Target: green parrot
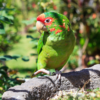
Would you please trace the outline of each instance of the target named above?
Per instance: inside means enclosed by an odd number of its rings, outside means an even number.
[[[61,14],[54,12],[46,12],[42,14],[37,17],[36,27],[37,29],[41,34],[41,36],[38,42],[37,53],[38,51],[38,60],[37,65],[38,71],[37,71],[33,74],[35,75],[42,72],[43,73],[50,74],[50,71],[46,70],[47,69],[54,69],[58,70],[62,68],[63,68],[63,67],[67,61],[73,50],[75,45],[75,37],[73,33],[73,31],[71,27],[71,25],[67,17]],[[42,29],[42,34],[41,32]]]

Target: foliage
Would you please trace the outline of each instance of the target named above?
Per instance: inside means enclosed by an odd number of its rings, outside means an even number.
[[[69,57],[67,64],[68,62],[68,67],[71,69],[76,69],[74,68],[78,67],[78,51],[79,47],[77,46],[75,46],[74,50],[70,57],[70,59]]]
[[[94,64],[99,62],[100,64],[99,60],[95,61],[97,59],[94,59],[96,55],[100,56],[100,54],[98,53],[100,49],[100,38],[99,40],[100,34],[100,28],[99,11],[99,7],[100,1],[96,0],[93,1],[89,0],[64,0],[60,1],[60,13],[61,13],[68,17],[72,25],[72,29],[75,31],[76,41],[76,45],[80,46],[78,51],[82,54],[79,55],[79,62],[81,58],[82,60],[82,55],[85,54],[87,55],[87,58],[84,59],[89,59],[89,56],[92,56],[94,61],[94,62],[93,64],[93,60],[92,63],[87,63],[91,60],[88,60],[86,63],[87,66],[90,65]],[[78,66],[80,66],[79,64]]]
[[[14,75],[18,72],[15,70],[10,70],[7,66],[3,66],[1,67],[0,68],[0,97],[1,99],[1,94],[4,92],[9,88],[13,86],[21,84],[23,82],[25,81],[19,80],[19,78]]]
[[[1,6],[0,4],[0,52],[5,53],[11,48],[11,45],[18,41],[20,38],[21,37],[17,36],[17,29],[14,33],[10,28],[11,28],[14,21],[13,19],[13,15],[9,13],[11,12],[9,11],[13,11],[13,9],[6,8],[5,4],[6,3],[2,0],[0,2]],[[8,71],[9,70],[7,66],[2,66],[4,67],[0,67],[0,96],[1,98],[1,94],[5,91],[10,87],[16,85],[14,84],[19,84],[21,83],[17,81],[17,77],[14,77],[14,79],[11,75],[11,77],[7,74],[9,74]],[[8,55],[4,55],[6,56],[0,56],[0,63],[4,63],[5,60],[9,60],[12,59],[12,57]],[[14,55],[13,57],[15,59],[19,56]],[[15,28],[15,27],[16,26],[12,27]],[[8,24],[10,25],[7,25]]]
[[[15,12],[13,8],[6,8],[5,4],[6,6],[6,3],[1,0],[0,3],[1,5],[2,3],[0,10],[0,52],[6,52],[4,53],[8,52],[6,51],[10,49],[12,44],[18,42],[18,41],[20,38],[21,37],[17,35],[17,31],[18,31],[16,26],[12,26],[12,24],[13,24],[15,20],[14,19],[14,12]],[[16,30],[11,30],[14,29]]]
[[[58,96],[53,97],[51,100],[99,100],[100,98],[100,89],[98,88],[93,90],[79,91],[74,91],[76,90],[72,91],[74,90],[68,92],[64,91],[59,91]]]

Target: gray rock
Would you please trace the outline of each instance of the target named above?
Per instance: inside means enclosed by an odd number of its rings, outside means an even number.
[[[56,80],[56,76],[49,76],[45,77],[47,76],[37,78],[33,78],[26,82],[20,85],[9,88],[8,91],[5,92],[2,97],[2,100],[47,100],[51,97],[55,95],[59,90],[64,90],[69,91],[71,89],[75,89],[77,90],[78,88],[83,86],[86,82],[86,81],[90,80],[86,86],[85,88],[88,89],[94,89],[99,87],[100,89],[100,64],[97,64],[92,67],[84,69],[80,71],[76,71],[67,73],[62,73],[61,82],[57,82]]]

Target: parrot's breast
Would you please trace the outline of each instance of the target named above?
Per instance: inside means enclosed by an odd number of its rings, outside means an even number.
[[[46,55],[47,60],[47,64],[46,67],[49,68],[53,68],[58,69],[64,66],[64,65],[67,61],[74,48],[75,43],[75,39],[74,35],[69,35],[71,36],[66,37],[68,36],[64,37],[57,36],[59,37],[53,37],[55,36],[48,37],[46,44],[45,46],[44,44],[43,50]]]

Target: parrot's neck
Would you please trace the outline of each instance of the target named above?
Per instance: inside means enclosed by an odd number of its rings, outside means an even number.
[[[54,30],[53,32],[48,31],[50,32],[44,32],[44,36],[45,40],[44,38],[45,42],[47,39],[53,42],[61,41],[64,40],[62,41],[67,41],[71,40],[74,36],[73,31],[71,29],[70,32],[68,32],[65,30],[66,31],[62,31],[65,33],[61,33],[55,34]]]

